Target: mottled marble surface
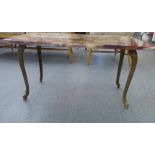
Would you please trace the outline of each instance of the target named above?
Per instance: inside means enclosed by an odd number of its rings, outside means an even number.
[[[92,33],[88,34],[84,34],[64,33],[63,32],[59,33],[53,32],[55,33],[49,32],[43,32],[45,33],[39,32],[34,32],[30,33],[29,33],[18,35],[0,40],[0,43],[3,44],[8,44],[27,45],[42,45],[66,47],[79,47],[98,48],[117,48],[136,49],[141,49],[144,47],[144,43],[141,41],[135,38],[130,34],[118,33],[118,35],[115,33],[106,34],[102,34],[98,33],[99,34]]]

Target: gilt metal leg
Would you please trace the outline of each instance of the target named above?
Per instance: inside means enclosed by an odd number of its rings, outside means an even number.
[[[68,54],[69,62],[72,63],[72,57],[73,53],[72,48],[69,48],[68,50]]]
[[[42,58],[41,50],[41,46],[37,46],[38,59],[39,63],[40,75],[40,82],[42,82],[43,78],[43,71]]]
[[[88,59],[87,60],[87,64],[90,65],[92,53],[92,48],[89,48]]]
[[[23,95],[23,99],[26,100],[27,100],[27,98],[29,94],[29,85],[27,76],[24,63],[24,55],[23,57],[25,46],[24,45],[20,45],[18,49],[18,57],[20,66],[24,80],[26,88],[25,94]]]
[[[126,55],[128,56],[128,60],[129,66],[133,63],[132,62],[130,55]]]
[[[127,80],[124,90],[123,95],[123,100],[124,108],[127,109],[128,109],[128,107],[127,96],[126,98],[128,90],[134,74],[136,67],[138,59],[137,51],[135,50],[129,50],[128,53],[129,54],[131,58],[131,63],[132,61],[130,68],[129,74]]]
[[[118,88],[120,87],[120,83],[119,82],[121,71],[124,58],[125,52],[125,50],[123,48],[120,52],[120,57],[118,69],[117,75],[116,84]]]

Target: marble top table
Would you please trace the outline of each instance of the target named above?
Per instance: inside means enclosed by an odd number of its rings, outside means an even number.
[[[2,39],[0,43],[10,44],[27,45],[31,45],[40,46],[44,45],[53,46],[72,47],[80,47],[99,48],[118,48],[135,49],[139,49],[143,48],[143,42],[137,39],[130,36],[122,35],[113,35],[110,32],[110,35],[92,34],[84,34],[64,33],[54,33],[50,32],[52,33],[29,33],[18,35],[11,37],[3,39]]]
[[[24,79],[26,90],[24,96],[23,95],[24,100],[26,100],[29,94],[29,85],[24,63],[24,49],[25,49],[27,45],[32,45],[37,47],[38,58],[39,62],[40,72],[40,80],[41,82],[43,77],[42,58],[41,51],[41,47],[47,45],[47,46],[66,47],[72,48],[73,47],[81,47],[88,48],[90,52],[94,48],[116,49],[120,49],[120,60],[119,62],[117,76],[116,80],[116,84],[119,89],[120,86],[119,82],[125,51],[127,50],[130,57],[131,57],[132,63],[130,67],[130,68],[127,80],[124,90],[123,95],[123,102],[124,106],[126,109],[128,108],[127,95],[128,90],[135,71],[137,63],[138,58],[137,51],[139,49],[149,48],[153,48],[155,47],[151,44],[145,43],[131,36],[122,34],[116,35],[111,35],[113,34],[108,35],[90,34],[83,34],[63,33],[25,33],[27,34],[23,34],[3,39],[0,40],[0,44],[10,45],[15,43],[18,47],[18,54],[19,62]]]

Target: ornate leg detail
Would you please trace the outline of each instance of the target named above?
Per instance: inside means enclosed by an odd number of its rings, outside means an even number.
[[[92,48],[89,48],[88,59],[87,60],[87,64],[90,65],[92,53]]]
[[[41,46],[37,46],[38,59],[39,63],[40,75],[40,82],[42,82],[43,78],[43,71],[42,58],[41,50]]]
[[[128,53],[131,58],[131,63],[132,61],[130,68],[129,74],[127,80],[124,90],[123,95],[123,100],[124,108],[127,109],[128,109],[128,105],[127,98],[126,98],[129,87],[135,71],[138,59],[137,51],[135,50],[129,50]]]
[[[69,48],[68,50],[68,54],[69,62],[72,63],[72,57],[73,53],[72,48]]]
[[[24,50],[26,46],[22,45],[20,45],[18,49],[18,57],[20,66],[24,80],[26,88],[25,94],[23,95],[23,99],[26,100],[27,100],[27,98],[29,94],[29,85],[27,76],[24,63],[24,59],[23,54],[24,54]]]
[[[119,82],[121,71],[124,58],[125,52],[124,48],[123,50],[122,48],[120,52],[120,57],[118,69],[117,75],[116,84],[118,88],[120,87],[120,83]]]

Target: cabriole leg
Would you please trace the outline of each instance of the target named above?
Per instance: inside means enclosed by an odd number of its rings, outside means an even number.
[[[27,100],[27,98],[29,94],[29,85],[27,76],[24,63],[24,55],[23,57],[24,53],[24,50],[26,46],[24,45],[20,45],[18,49],[18,58],[20,66],[24,80],[26,89],[24,96],[23,94],[23,99],[26,100]]]
[[[127,109],[128,109],[127,94],[128,90],[134,74],[137,64],[138,58],[137,51],[135,50],[129,50],[128,53],[131,58],[131,64],[129,73],[126,84],[124,89],[123,96],[123,100],[124,108]]]

